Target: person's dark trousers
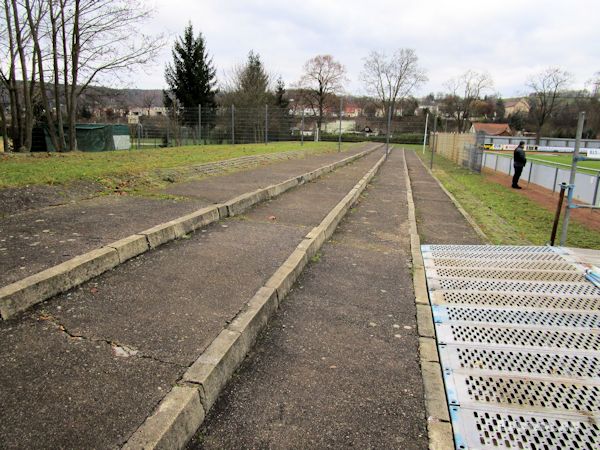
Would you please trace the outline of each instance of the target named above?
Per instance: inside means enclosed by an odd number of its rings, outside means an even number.
[[[512,181],[512,187],[516,187],[518,186],[518,182],[523,170],[523,167],[520,167],[514,166],[514,173]]]

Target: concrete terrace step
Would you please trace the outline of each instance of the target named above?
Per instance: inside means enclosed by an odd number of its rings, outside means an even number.
[[[370,146],[366,150],[340,158],[331,163],[300,174],[296,167],[294,176],[278,183],[246,192],[212,206],[199,209],[188,214],[125,237],[114,242],[106,242],[104,247],[93,250],[8,285],[0,289],[0,311],[3,320],[34,304],[77,285],[112,268],[128,259],[167,242],[180,237],[202,226],[220,219],[236,215],[254,204],[276,196],[289,189],[311,180],[364,156],[374,150],[377,146]],[[229,194],[232,186],[238,190],[264,185],[265,175],[252,171],[238,178],[246,179],[242,184],[228,183],[226,179],[220,179],[220,186],[225,185]],[[202,182],[196,182],[196,189],[211,192]],[[102,219],[96,212],[90,216],[100,223]],[[222,190],[216,189],[223,196]]]
[[[0,287],[12,283],[97,248],[159,224],[212,205],[225,202],[239,195],[293,178],[356,154],[375,146],[364,144],[345,152],[302,156],[303,152],[256,156],[252,162],[246,157],[196,166],[194,170],[199,176],[212,175],[200,180],[173,184],[156,194],[176,195],[179,200],[133,196],[103,196],[36,210],[0,217]],[[227,173],[232,170],[239,170],[233,173]]]
[[[223,368],[213,357],[217,352],[215,338],[226,339],[226,326],[239,342],[246,313],[254,307],[262,288],[275,289],[277,301],[284,295],[310,253],[315,251],[360,192],[359,185],[365,186],[381,154],[377,152],[253,208],[247,213],[205,226],[185,238],[168,243],[125,262],[116,270],[107,272],[36,307],[18,318],[0,323],[0,359],[2,366],[0,373],[0,422],[0,447],[31,447],[116,448],[126,443],[140,426],[137,437],[146,438],[144,423],[180,404],[200,405],[207,410],[213,400],[208,393],[213,392]],[[196,378],[182,378],[192,365],[207,377],[200,386]],[[251,339],[240,341],[241,349],[251,345]],[[318,225],[325,218],[329,218],[329,225]],[[345,208],[337,204],[345,198]]]

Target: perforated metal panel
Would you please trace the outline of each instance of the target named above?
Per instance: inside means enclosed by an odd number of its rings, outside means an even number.
[[[451,410],[455,427],[456,444],[459,450],[468,449],[505,449],[556,450],[597,450],[600,446],[600,428],[597,423],[581,417],[573,416],[551,416],[542,414],[510,412],[479,408],[475,409],[453,406]]]
[[[451,370],[457,370],[468,373],[477,373],[483,370],[505,374],[528,374],[532,376],[543,376],[566,377],[577,379],[583,379],[588,378],[592,379],[600,377],[600,355],[578,352],[555,350],[508,349],[486,346],[444,345],[440,354],[443,366]]]
[[[440,343],[458,343],[487,344],[505,347],[540,347],[566,349],[589,350],[596,351],[600,350],[600,337],[596,331],[558,331],[550,329],[483,325],[436,324],[436,332]]]
[[[571,263],[560,261],[547,261],[541,260],[521,261],[520,260],[474,259],[437,258],[425,259],[425,265],[428,267],[441,267],[450,268],[454,267],[471,268],[506,269],[542,270],[570,271],[574,272],[578,270]]]
[[[529,280],[546,281],[577,282],[586,283],[584,275],[578,272],[572,271],[551,271],[529,270],[518,270],[470,268],[450,268],[439,267],[430,270],[430,276],[433,278],[470,278],[500,280]]]
[[[550,247],[472,246],[433,245],[422,248],[438,346],[457,448],[498,449],[502,448],[541,449],[600,449],[600,291],[583,277],[582,257],[572,258],[572,252]],[[600,252],[592,253],[595,258],[600,257]]]
[[[478,251],[468,252],[447,250],[445,251],[432,251],[423,254],[423,257],[428,259],[433,258],[445,258],[479,260],[487,260],[494,259],[498,261],[564,261],[561,255],[552,253],[502,253],[482,252]]]
[[[453,291],[440,291],[430,292],[432,303],[438,305],[448,304],[449,305],[455,305],[460,304],[465,305],[485,307],[506,307],[527,308],[558,309],[600,311],[600,297],[596,296],[561,296],[557,295],[553,296],[526,294],[475,292]]]
[[[534,379],[523,377],[512,377],[500,375],[470,375],[454,374],[455,390],[462,406],[472,403],[496,404],[517,409],[531,410],[552,409],[564,413],[592,412],[596,414],[600,411],[600,386],[592,383],[574,382],[568,380]]]
[[[441,252],[446,251],[468,253],[476,252],[487,253],[533,253],[537,254],[541,253],[560,254],[566,253],[553,247],[541,246],[527,246],[477,245],[422,245],[422,252]]]
[[[435,279],[429,284],[434,288],[438,288],[448,290],[475,291],[493,291],[519,293],[546,294],[585,295],[598,295],[600,290],[588,282],[576,283],[532,282],[500,280],[499,281],[487,279],[480,280],[476,279],[439,279],[436,284]]]
[[[600,327],[600,314],[586,312],[584,313],[556,311],[533,311],[517,309],[481,308],[456,307],[451,306],[449,307],[440,307],[434,310],[434,320],[441,322],[481,322],[505,324],[534,325],[553,327],[596,328]]]

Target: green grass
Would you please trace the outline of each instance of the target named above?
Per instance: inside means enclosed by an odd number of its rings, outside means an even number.
[[[545,245],[549,240],[554,217],[554,213],[545,209],[506,186],[488,180],[483,176],[457,166],[437,153],[434,159],[434,174],[454,196],[479,225],[493,244],[518,245],[530,244],[537,245]],[[589,228],[572,220],[569,226],[567,246],[596,249],[600,249],[600,232]],[[425,156],[419,151],[415,152],[429,165],[430,153],[427,149]]]
[[[251,155],[274,153],[304,149],[316,154],[337,151],[337,142],[307,142],[302,146],[296,142],[284,142],[286,143],[223,145],[191,146],[172,148],[163,148],[91,153],[90,152],[54,153],[0,154],[0,188],[40,184],[64,184],[79,180],[98,182],[112,186],[130,178],[143,177],[157,170],[172,169],[175,173],[194,165]],[[342,150],[347,150],[358,144],[342,144]]]
[[[531,162],[535,161],[536,162],[552,166],[555,166],[559,164],[563,164],[566,166],[559,166],[560,168],[569,170],[572,163],[572,155],[562,154],[557,154],[553,155],[547,154],[546,155],[529,152],[527,154],[527,160]],[[578,161],[578,172],[597,174],[596,170],[600,170],[600,160],[596,160],[592,161]],[[504,153],[492,152],[495,153],[500,154],[505,157],[512,157],[512,152]],[[585,170],[589,168],[594,170]]]

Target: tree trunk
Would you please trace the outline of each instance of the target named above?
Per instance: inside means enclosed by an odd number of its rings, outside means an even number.
[[[21,125],[21,131],[22,141],[18,151],[31,151],[31,144],[33,121],[33,111],[30,93],[30,82],[27,70],[27,63],[25,55],[25,50],[23,45],[22,32],[18,14],[18,10],[16,0],[11,0],[14,27],[14,31],[16,42],[16,47],[19,57],[21,69],[22,83],[22,92],[24,103],[24,121]]]

